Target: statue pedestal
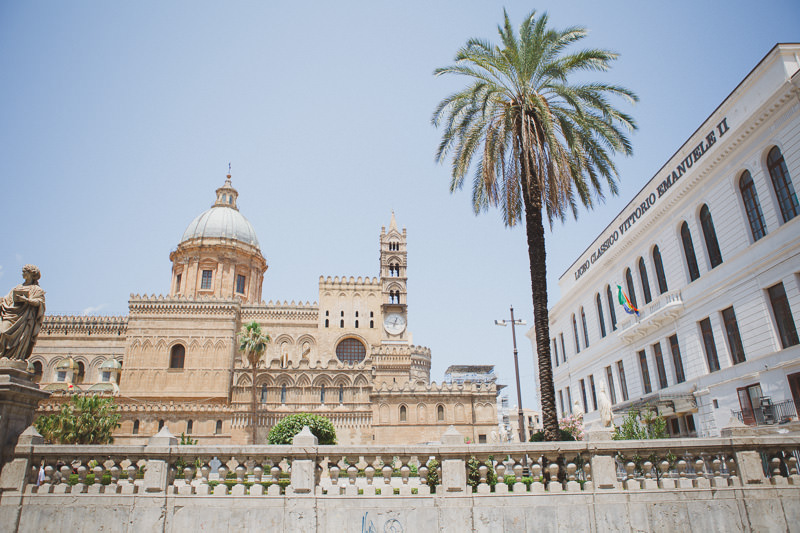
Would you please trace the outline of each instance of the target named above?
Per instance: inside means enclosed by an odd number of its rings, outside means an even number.
[[[3,358],[0,362],[0,467],[4,464],[13,454],[19,435],[32,424],[35,412],[40,401],[50,396],[50,392],[41,390],[38,385],[31,380],[32,374],[27,371],[27,364],[23,361],[11,360]]]

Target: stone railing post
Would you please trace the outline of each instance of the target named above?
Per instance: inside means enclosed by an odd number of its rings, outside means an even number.
[[[158,433],[150,438],[145,449],[147,460],[143,482],[144,491],[149,493],[166,492],[168,481],[169,464],[165,459],[156,457],[169,457],[170,453],[168,448],[178,444],[177,438],[171,434],[166,425],[158,432]]]
[[[33,468],[33,446],[44,444],[44,439],[31,425],[17,437],[17,443],[14,453],[14,458],[5,463],[0,474],[0,523],[8,526],[18,524],[20,516],[22,499]]]
[[[313,496],[319,480],[317,471],[315,458],[308,459],[294,459],[291,464],[290,486],[292,494],[310,495]],[[295,436],[292,441],[293,446],[307,449],[313,448],[312,458],[316,456],[316,448],[318,445],[318,439],[310,430],[308,426],[304,426],[300,433]]]
[[[445,493],[460,493],[467,492],[466,462],[463,457],[456,459],[449,458],[441,461],[442,471],[441,484]],[[464,444],[464,438],[451,424],[441,438],[442,446],[456,446]]]
[[[612,441],[613,432],[612,428],[594,428],[586,432],[586,438],[590,445],[590,449],[595,448],[591,453],[591,465],[592,487],[595,489],[612,489],[616,488],[618,484],[616,472],[616,464],[613,456],[610,451],[606,454],[597,453],[596,447],[591,446],[591,443],[600,443]]]

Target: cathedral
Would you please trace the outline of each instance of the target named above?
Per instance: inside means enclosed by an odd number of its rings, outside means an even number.
[[[228,174],[211,207],[191,221],[170,258],[172,266],[169,294],[156,296],[131,295],[128,317],[45,316],[29,365],[41,387],[54,393],[40,405],[39,415],[53,412],[73,394],[113,395],[123,417],[114,437],[117,444],[142,444],[165,425],[174,434],[184,433],[204,444],[251,444],[255,427],[255,444],[266,443],[269,429],[287,414],[307,412],[325,416],[335,425],[339,444],[410,444],[437,441],[450,424],[471,442],[487,442],[497,427],[496,398],[499,387],[494,382],[430,383],[431,351],[413,344],[407,326],[407,231],[398,227],[393,213],[388,228],[381,228],[379,276],[375,277],[319,277],[319,303],[262,302],[262,284],[268,268],[254,228],[237,207],[238,194]],[[238,348],[237,336],[243,325],[255,320],[272,339],[254,373]],[[254,414],[251,402],[254,387],[258,404]]]

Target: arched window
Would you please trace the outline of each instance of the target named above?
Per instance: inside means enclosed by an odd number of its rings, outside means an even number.
[[[320,403],[323,404],[325,403],[325,386],[323,383],[320,387]]]
[[[158,423],[158,431],[161,431],[163,428],[165,424],[164,420],[162,418]]]
[[[192,420],[188,420],[187,422],[186,433],[188,435],[192,434],[193,428],[193,422]]]
[[[645,262],[641,256],[638,261],[638,267],[639,271],[640,279],[642,286],[644,299],[646,304],[651,302],[652,298],[649,284],[649,280],[647,275]]]
[[[329,319],[326,318],[325,321],[325,328],[328,328],[329,326]]]
[[[84,382],[85,376],[85,366],[83,362],[78,362],[77,365],[77,371],[75,377],[75,384],[80,384]]]
[[[588,348],[589,346],[588,328],[587,328],[585,312],[582,306],[580,311],[583,331],[584,343],[584,347]]]
[[[600,294],[596,292],[596,303],[598,316],[601,335],[603,339],[606,335],[606,331],[603,312]]]
[[[343,384],[340,384],[339,389],[339,403],[340,405],[344,403],[344,389]]]
[[[437,410],[437,421],[442,422],[445,420],[445,413],[444,406],[440,405],[438,405]]]
[[[612,293],[609,285],[606,285],[606,291],[607,303],[609,307],[611,321],[611,325],[612,331],[616,331],[617,327],[617,322],[614,305],[614,301]]]
[[[265,403],[267,402],[268,388],[266,384],[262,384],[261,389],[261,400],[260,398],[261,403]]]
[[[407,420],[407,410],[406,406],[400,406],[399,417],[399,421],[402,422],[406,422]]]
[[[282,384],[281,386],[280,401],[283,406],[286,402],[286,393],[287,389],[286,384]]]
[[[696,257],[693,246],[691,234],[687,222],[684,221],[681,227],[681,237],[683,245],[687,267],[689,271],[690,281],[694,281],[700,277],[699,269],[697,263]]]
[[[344,328],[344,319],[341,319],[340,322],[340,328]]]
[[[34,383],[40,383],[42,379],[43,375],[43,364],[39,361],[33,363],[33,375],[32,379]]]
[[[766,226],[754,182],[749,171],[745,171],[741,176],[739,182],[740,191],[753,238],[754,242],[767,234]]]
[[[336,355],[339,360],[345,363],[352,364],[360,362],[366,357],[366,349],[360,341],[354,338],[345,338],[336,346]]]
[[[223,425],[222,420],[218,420],[216,421],[215,430],[215,434],[221,434]]]
[[[652,256],[656,271],[657,278],[659,290],[659,293],[662,294],[668,291],[668,288],[660,252],[659,247],[656,245],[653,249]]]
[[[133,424],[132,433],[134,435],[138,435],[139,433],[140,422],[137,418],[137,420],[134,420]]]
[[[628,296],[633,307],[638,309],[637,301],[636,299],[634,287],[631,270],[629,267],[625,272],[625,279],[628,292]]]
[[[705,203],[701,208],[700,213],[700,220],[706,246],[711,266],[711,268],[714,268],[723,262],[711,215],[708,207]]]
[[[580,353],[580,346],[577,325],[576,318],[574,314],[572,316],[572,322],[574,337],[576,353]]]
[[[783,218],[784,222],[788,222],[800,213],[800,208],[793,184],[780,149],[776,146],[770,150],[767,160],[768,169]]]
[[[183,369],[185,361],[185,347],[181,344],[176,344],[171,348],[170,357],[170,364],[169,368],[174,369]]]

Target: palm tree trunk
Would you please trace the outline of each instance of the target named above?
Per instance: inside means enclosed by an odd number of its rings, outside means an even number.
[[[252,444],[256,444],[257,432],[257,417],[256,408],[257,404],[256,399],[256,365],[253,361],[251,365],[252,369],[252,417],[251,421],[252,429]]]
[[[535,331],[544,436],[544,441],[556,441],[560,440],[556,407],[550,350],[549,319],[546,272],[546,253],[542,210],[541,191],[536,178],[529,175],[530,163],[524,155],[520,159],[522,181],[522,194],[525,213],[526,232],[528,244]],[[522,137],[521,121],[518,121],[517,131],[519,146],[525,146]]]

